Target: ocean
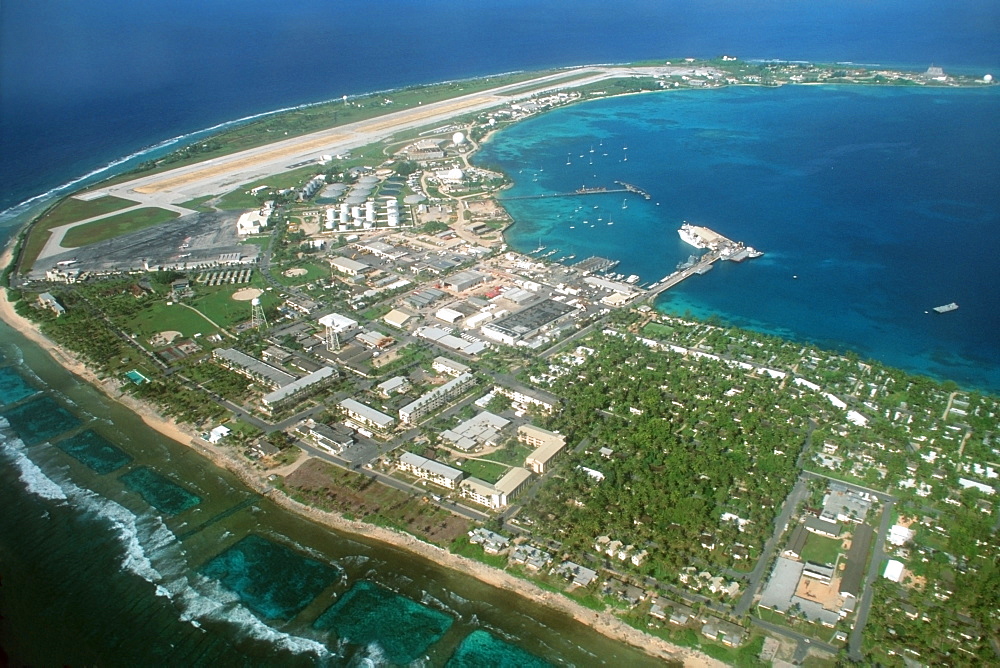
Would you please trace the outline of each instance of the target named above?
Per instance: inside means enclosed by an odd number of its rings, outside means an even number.
[[[558,111],[496,136],[480,161],[510,164],[516,192],[553,191],[623,179],[650,190],[656,200],[591,196],[586,226],[569,224],[581,202],[512,203],[511,244],[529,250],[541,243],[566,255],[592,253],[622,259],[621,271],[656,281],[689,253],[674,233],[681,219],[700,222],[763,249],[767,256],[690,280],[659,305],[861,352],[901,366],[994,390],[998,389],[996,145],[997,95],[991,91],[916,91],[788,88],[709,91],[615,99]],[[0,642],[8,658],[19,664],[360,665],[395,663],[426,665],[528,664],[531,656],[566,666],[644,664],[644,657],[564,617],[392,548],[331,532],[276,507],[184,447],[163,438],[0,323]],[[59,194],[122,171],[214,128],[277,109],[366,92],[523,69],[686,56],[859,62],[980,73],[1000,71],[1000,6],[981,0],[812,3],[630,0],[620,3],[511,0],[501,3],[301,0],[291,7],[261,0],[181,0],[169,3],[51,1],[0,4],[0,242]],[[961,310],[937,318],[922,311],[952,300]]]
[[[657,306],[668,313],[720,317],[726,322],[839,350],[847,349],[891,365],[984,391],[1000,392],[1000,262],[1000,212],[995,195],[1000,187],[1000,140],[984,130],[1000,121],[1000,89],[947,90],[843,86],[788,86],[779,88],[741,87],[710,91],[669,91],[595,101],[558,110],[502,130],[476,157],[478,164],[498,166],[513,176],[516,185],[504,197],[571,192],[581,187],[615,187],[615,181],[629,182],[651,193],[650,201],[628,193],[511,200],[504,204],[516,221],[506,238],[516,250],[528,253],[542,244],[569,264],[594,254],[622,262],[614,271],[651,283],[667,275],[697,250],[681,241],[676,230],[686,220],[765,251],[764,257],[739,263],[718,263],[708,275],[693,277],[664,294]],[[954,301],[960,310],[940,316],[929,309]]]

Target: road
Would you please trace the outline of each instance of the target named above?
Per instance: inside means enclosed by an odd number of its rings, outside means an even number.
[[[753,617],[750,623],[773,634],[781,635],[795,640],[800,644],[795,654],[798,659],[801,652],[802,658],[810,646],[817,648],[830,653],[835,656],[839,654],[839,648],[826,642],[820,641],[783,626],[778,625]]]
[[[407,483],[375,470],[367,469],[359,469],[359,473],[390,487],[417,496],[429,496],[428,490],[423,487]],[[311,456],[348,470],[355,470],[351,462],[302,441],[298,441],[295,445]],[[436,504],[458,515],[477,521],[484,521],[491,517],[487,514],[446,500],[442,500]]]
[[[746,589],[734,608],[734,614],[738,617],[742,617],[750,608],[766,569],[769,565],[778,541],[783,534],[787,525],[799,504],[808,497],[808,490],[805,477],[801,473],[789,494],[786,498],[781,511],[775,520],[774,529],[771,536],[766,543],[756,564],[748,579]],[[803,454],[811,448],[812,436],[816,426],[815,421],[810,421],[804,441],[797,460],[797,464],[801,470]]]
[[[873,596],[873,583],[878,576],[885,558],[884,545],[893,513],[895,500],[890,498],[885,504],[882,513],[882,519],[874,545],[868,572],[863,587],[863,591],[857,611],[855,622],[849,638],[849,656],[852,661],[858,662],[863,659],[862,646],[863,631],[869,614]]]
[[[775,525],[773,533],[767,541],[755,566],[748,579],[745,591],[734,608],[734,615],[741,618],[750,609],[758,588],[770,563],[778,541],[783,534],[785,528],[799,504],[808,497],[808,488],[804,478],[800,476],[787,497],[779,514],[775,520]]]

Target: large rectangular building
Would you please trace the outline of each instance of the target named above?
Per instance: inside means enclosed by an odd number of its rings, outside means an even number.
[[[411,424],[465,392],[469,388],[475,384],[475,377],[470,373],[465,373],[430,391],[399,410],[399,418],[405,424]]]
[[[461,481],[461,487],[462,495],[478,504],[493,509],[498,509],[508,505],[524,488],[530,481],[532,473],[522,467],[514,467],[494,484],[490,484],[480,479],[472,477]]]
[[[264,362],[231,348],[215,349],[212,356],[222,365],[250,379],[266,385],[272,389],[276,389],[289,384],[296,380],[295,376],[274,367]]]
[[[575,307],[550,299],[545,299],[522,310],[484,325],[481,330],[485,336],[509,345],[514,345],[520,340],[529,338],[543,329],[559,321],[575,311]]]
[[[548,470],[550,461],[566,447],[565,436],[528,424],[518,428],[518,441],[537,447],[525,460],[525,466],[536,474],[542,475]]]
[[[464,476],[463,472],[454,468],[409,452],[404,452],[399,459],[399,470],[410,472],[418,477],[450,489],[455,489]]]
[[[395,425],[396,419],[353,399],[348,398],[340,401],[340,406],[344,411],[349,420],[359,426],[366,429],[371,429],[383,433],[389,431]]]
[[[318,370],[291,382],[263,396],[261,400],[262,409],[271,412],[282,409],[298,398],[303,398],[306,393],[311,393],[323,388],[340,375],[334,368],[324,366]]]

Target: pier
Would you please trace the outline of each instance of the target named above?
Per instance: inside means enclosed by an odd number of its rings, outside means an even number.
[[[691,276],[696,275],[704,274],[712,268],[713,263],[723,258],[718,251],[712,251],[701,257],[696,263],[689,266],[671,273],[647,290],[646,296],[654,299],[663,292],[675,286]]]
[[[552,193],[506,197],[501,198],[501,201],[508,201],[552,198],[573,197],[587,195],[616,193],[635,192],[624,187],[618,188],[594,187],[583,187],[572,192]]]

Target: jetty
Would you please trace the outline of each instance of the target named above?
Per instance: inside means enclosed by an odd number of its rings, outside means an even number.
[[[678,265],[676,270],[651,286],[646,295],[654,297],[694,275],[703,275],[712,269],[714,263],[720,260],[726,260],[739,263],[748,258],[761,257],[763,253],[741,242],[731,240],[709,228],[694,226],[685,223],[680,230],[680,236],[684,241],[697,248],[708,249],[707,253],[699,257],[693,255]]]

